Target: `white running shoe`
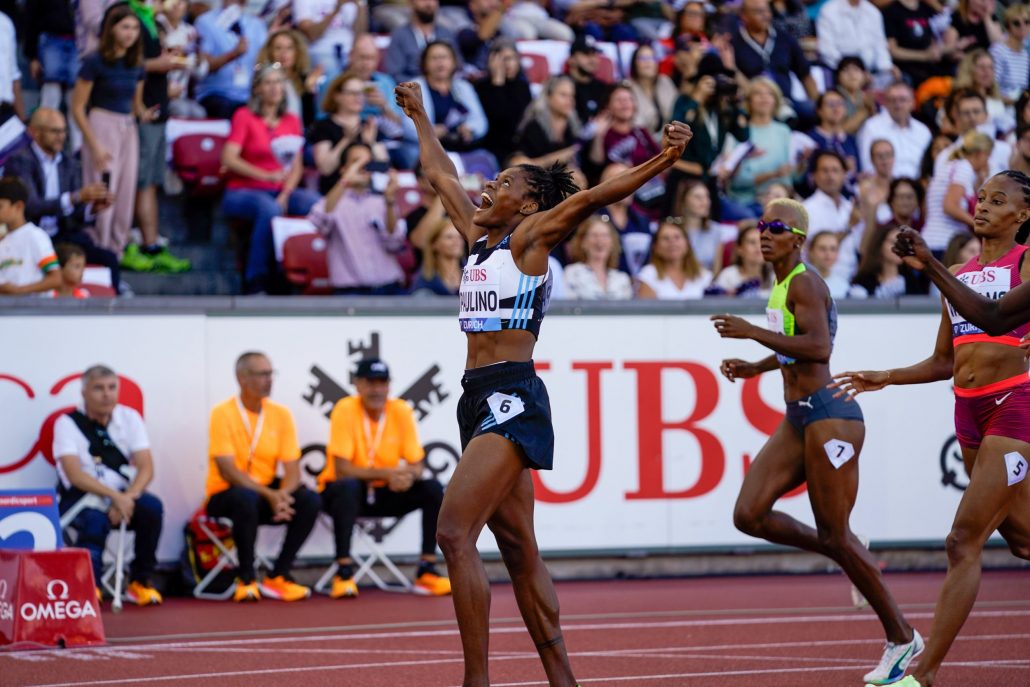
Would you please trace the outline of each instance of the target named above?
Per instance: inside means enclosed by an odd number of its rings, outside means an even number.
[[[919,633],[913,629],[913,639],[909,643],[899,644],[887,643],[879,665],[872,671],[864,676],[865,682],[874,685],[889,685],[903,679],[907,668],[914,658],[922,652],[925,646],[923,639]]]

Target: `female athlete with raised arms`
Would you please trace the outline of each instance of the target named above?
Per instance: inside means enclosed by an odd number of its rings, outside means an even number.
[[[545,168],[523,164],[504,170],[485,185],[479,209],[470,201],[425,112],[419,85],[405,82],[396,87],[396,100],[418,131],[422,169],[471,249],[460,287],[459,323],[467,338],[466,370],[457,414],[464,453],[448,485],[439,519],[438,539],[447,561],[465,660],[464,687],[488,687],[488,636],[490,588],[475,544],[484,525],[492,530],[511,578],[521,614],[535,643],[551,687],[573,687],[575,682],[560,628],[558,602],[549,573],[539,555],[533,525],[533,487],[529,469],[551,469],[553,458],[553,434],[547,390],[535,373],[532,356],[550,293],[549,252],[594,212],[629,195],[677,162],[691,136],[689,127],[676,121],[665,126],[662,152],[642,164],[613,177],[588,190],[579,191],[563,164]]]

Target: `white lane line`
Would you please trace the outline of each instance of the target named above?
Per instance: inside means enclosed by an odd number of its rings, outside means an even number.
[[[419,627],[427,628],[436,627],[456,628],[454,619],[408,622],[386,623],[339,626],[304,627],[184,633],[175,633],[145,636],[136,635],[123,638],[107,638],[112,645],[147,642],[228,638],[301,635],[316,633],[321,634],[360,631],[364,632]],[[600,614],[563,614],[563,621],[592,621],[639,618],[658,618],[677,617],[684,618],[722,616],[726,617],[772,615],[792,616],[801,613],[839,613],[852,610],[853,606],[833,606],[829,607],[793,608],[766,608],[638,611]],[[1030,605],[1030,600],[1025,599],[977,601],[977,609],[1000,608],[1005,609],[1024,608]],[[522,617],[491,618],[491,626],[514,624],[521,626],[523,622]],[[932,610],[935,606],[934,602],[901,604],[903,610],[920,609]]]
[[[833,623],[880,622],[873,613],[852,613],[839,615],[792,616],[750,618],[738,618],[627,623],[563,624],[564,632],[689,628],[722,627],[749,625],[764,625],[810,623],[814,624]],[[314,636],[274,637],[221,641],[205,640],[193,642],[181,642],[128,645],[120,646],[145,651],[199,647],[250,646],[269,644],[367,640],[401,639],[458,636],[458,629],[442,630],[421,630],[401,632],[339,634]],[[1030,616],[1030,610],[1022,611],[974,611],[969,618],[1002,618]],[[491,635],[526,633],[523,627],[491,628]],[[908,619],[932,619],[933,612],[906,614]]]
[[[751,618],[740,618],[627,623],[565,624],[563,629],[566,633],[596,631],[718,627],[757,625],[809,623],[816,624],[835,623],[879,622],[873,613],[851,613],[838,615],[793,616]],[[119,649],[149,652],[210,647],[215,648],[257,646],[273,643],[277,645],[341,641],[402,639],[458,636],[458,630],[428,630],[404,632],[364,633],[309,636],[274,637],[216,641],[212,640],[130,645],[119,645]],[[1024,611],[975,611],[969,615],[970,619],[996,618],[1018,618],[1030,616],[1030,610]],[[523,627],[492,628],[491,634],[521,634],[526,631]],[[932,619],[933,612],[907,614],[909,620]],[[77,650],[64,649],[39,652],[21,652],[27,654],[61,651],[63,655],[69,656]]]

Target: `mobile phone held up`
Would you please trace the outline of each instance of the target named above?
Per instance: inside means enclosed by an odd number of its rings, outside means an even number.
[[[385,161],[371,161],[366,165],[365,170],[370,173],[370,189],[373,193],[380,194],[384,193],[389,182],[389,177],[388,173],[389,167],[389,163]]]
[[[111,189],[111,171],[103,171],[101,177],[101,181],[109,192]]]

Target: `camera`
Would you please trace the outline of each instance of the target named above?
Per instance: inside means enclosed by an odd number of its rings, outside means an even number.
[[[738,93],[738,85],[735,79],[729,76],[722,74],[715,75],[715,96],[719,98],[736,98]]]
[[[380,194],[384,193],[389,182],[389,164],[384,161],[371,161],[365,167],[365,171],[370,173],[370,189],[373,193]]]

